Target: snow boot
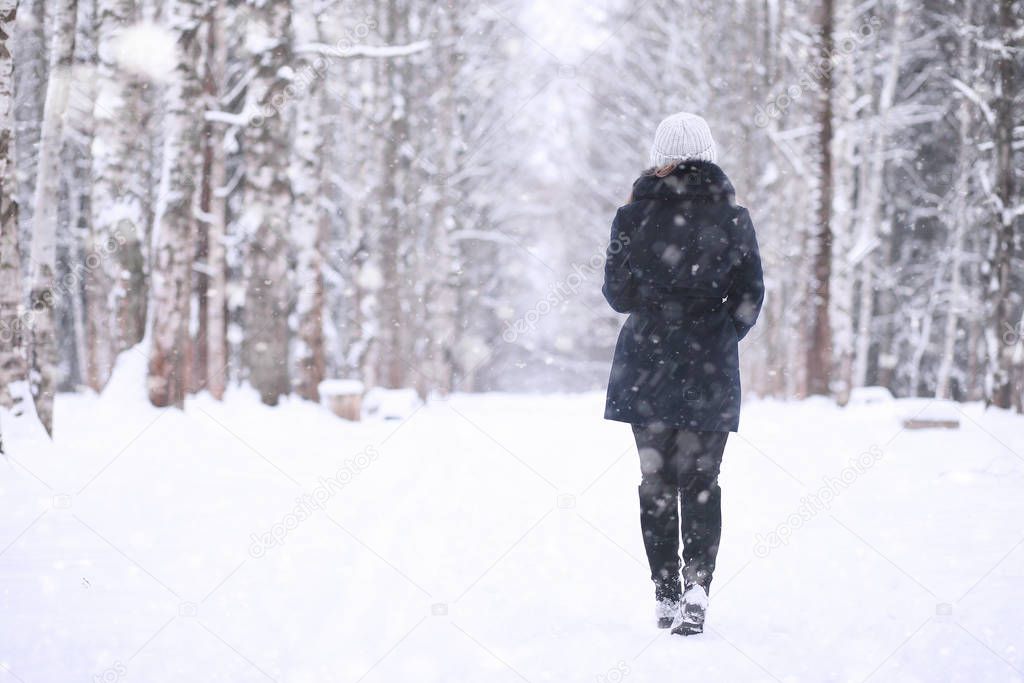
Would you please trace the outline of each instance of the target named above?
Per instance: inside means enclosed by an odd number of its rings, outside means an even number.
[[[702,633],[708,604],[708,595],[706,589],[699,583],[688,588],[683,595],[681,607],[676,618],[671,625],[671,633],[678,635],[693,635]]]
[[[670,628],[680,611],[682,588],[678,576],[672,578],[655,580],[656,614],[658,628],[663,629]]]
[[[656,607],[657,627],[660,629],[667,629],[673,626],[680,613],[681,602],[679,598],[666,598],[657,599]]]

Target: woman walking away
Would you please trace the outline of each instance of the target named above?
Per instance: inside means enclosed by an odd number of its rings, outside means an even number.
[[[631,423],[639,454],[642,478],[639,489],[641,527],[655,591],[658,626],[684,636],[702,631],[721,532],[721,492],[717,480],[728,433],[738,429],[740,402],[738,343],[755,324],[763,299],[762,267],[749,211],[735,203],[734,188],[716,163],[716,146],[704,118],[683,112],[664,120],[658,127],[650,157],[651,168],[635,181],[629,202],[615,214],[605,268],[604,295],[614,311],[630,314],[618,337],[608,388],[605,418]],[[680,533],[683,544],[682,582],[679,552]]]

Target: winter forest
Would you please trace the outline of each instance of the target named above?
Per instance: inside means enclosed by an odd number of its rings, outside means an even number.
[[[862,540],[925,591],[926,612],[982,596],[985,602],[952,628],[941,612],[912,636],[912,619],[861,634],[856,607],[829,593],[805,613],[818,631],[865,639],[857,656],[836,655],[832,638],[772,648],[757,623],[730,622],[723,586],[721,632],[710,640],[729,680],[862,680],[881,670],[877,680],[1024,680],[1020,622],[1007,610],[1022,590],[1019,570],[992,596],[968,586],[989,568],[995,581],[1023,561],[1018,545],[1024,399],[1024,2],[1020,0],[494,0],[0,0],[0,452],[0,495],[9,519],[0,528],[0,576],[16,587],[1,594],[0,680],[93,680],[198,680],[188,661],[166,666],[169,652],[205,652],[204,680],[581,680],[618,681],[647,666],[672,671],[674,653],[602,623],[575,641],[553,641],[516,620],[524,603],[545,619],[549,604],[507,566],[557,518],[549,518],[511,554],[501,554],[543,511],[507,521],[491,506],[518,509],[514,492],[483,493],[493,476],[540,485],[553,516],[570,506],[593,539],[577,549],[593,567],[609,563],[592,545],[631,565],[616,580],[642,584],[646,567],[635,526],[635,454],[628,434],[598,421],[621,317],[601,295],[610,223],[642,170],[657,122],[675,111],[699,112],[711,124],[719,157],[756,229],[767,291],[758,324],[739,347],[750,428],[729,441],[734,464],[726,504],[768,506],[728,534],[749,536],[786,518],[787,503],[764,502],[754,476],[802,485],[874,443],[888,454],[900,443],[921,462],[885,461],[896,475],[869,474],[834,512]],[[317,522],[423,603],[427,622],[379,616],[379,643],[353,623],[315,635],[288,616],[272,634],[218,613],[198,628],[182,625],[224,606],[265,616],[290,611],[285,597],[254,607],[259,561],[246,544],[291,504],[274,486],[307,486],[336,452],[351,456],[373,441],[381,453]],[[80,583],[102,584],[99,567],[146,606],[100,644],[60,633],[84,613]],[[984,500],[1004,517],[971,557],[911,523],[882,534],[886,512],[857,502],[870,492],[873,500],[908,500],[898,514],[961,530]],[[811,550],[815,530],[770,556],[833,549],[813,575],[841,567],[849,597],[864,589],[857,577],[900,596],[888,566],[846,570],[858,541],[834,524],[827,543]],[[889,430],[890,413],[867,413],[874,386],[895,402],[950,406],[962,429],[953,436]],[[342,422],[322,407],[339,386],[412,402],[387,421]],[[322,542],[290,530],[288,550],[319,566],[310,578],[285,562],[275,575],[332,585],[318,559]],[[617,473],[626,483],[619,518],[585,504]],[[162,511],[144,500],[89,510],[81,500],[150,488]],[[580,604],[617,599],[619,583],[567,591]],[[792,611],[777,584],[751,598],[775,615]],[[329,634],[347,640],[343,664],[315,663]],[[249,499],[285,501],[273,515],[214,502]],[[207,525],[206,550],[187,559],[186,526]],[[755,570],[728,555],[719,564],[737,578],[734,600]],[[350,590],[377,575],[337,549],[336,566],[354,566]],[[173,606],[167,623],[148,596],[148,574]],[[427,558],[441,545],[460,559],[460,570]],[[798,666],[779,657],[799,646],[819,653]],[[421,668],[436,647],[452,653],[446,665]],[[520,597],[487,592],[499,573]],[[556,559],[560,543],[537,540],[533,552]],[[945,456],[945,444],[978,457],[968,465]],[[416,540],[391,538],[422,514]],[[936,482],[931,495],[902,488],[917,479]],[[455,630],[431,632],[442,605]],[[506,615],[509,640],[481,614]],[[494,450],[499,467],[465,457]],[[932,662],[929,653],[950,648],[956,661]],[[157,460],[132,473],[133,452]],[[375,589],[355,604],[373,612]],[[388,465],[388,445],[409,461]],[[396,500],[378,521],[374,505]],[[37,575],[59,588],[34,588]]]
[[[54,429],[53,393],[105,386],[119,354],[136,345],[148,358],[147,388],[154,406],[181,405],[185,396],[204,389],[219,398],[231,382],[248,382],[270,406],[289,392],[313,401],[323,378],[356,378],[371,386],[416,388],[420,393],[501,389],[583,389],[601,386],[618,319],[598,296],[606,226],[643,165],[647,137],[663,112],[696,109],[712,121],[741,204],[751,206],[765,262],[768,296],[760,328],[745,347],[746,390],[762,396],[830,395],[844,401],[852,387],[881,384],[900,396],[940,396],[1021,409],[1024,382],[1021,146],[1022,10],[1018,2],[658,2],[550,7],[544,3],[294,2],[21,1],[4,7],[3,82],[3,404],[12,404],[12,385],[27,378],[43,425]]]

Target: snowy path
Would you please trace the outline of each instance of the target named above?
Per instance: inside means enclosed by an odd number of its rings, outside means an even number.
[[[81,681],[621,681],[1024,681],[1024,465],[1024,419],[967,406],[960,432],[904,431],[884,406],[839,410],[823,402],[749,404],[740,436],[731,437],[722,474],[726,525],[706,635],[687,640],[655,630],[634,498],[638,472],[628,427],[600,420],[601,396],[461,396],[422,408],[403,422],[344,423],[315,406],[291,402],[271,411],[240,391],[222,405],[201,397],[184,412],[152,410],[122,376],[104,397],[60,396],[56,448],[19,443],[14,462],[0,465],[1,681],[48,682]],[[357,458],[324,506],[268,548],[252,540],[284,520],[301,494],[317,495],[318,479],[332,477],[346,458]],[[822,499],[825,477],[841,478],[851,458],[861,455],[869,465],[838,486],[830,507],[793,526],[787,543],[774,549],[758,542],[798,511],[802,495]]]

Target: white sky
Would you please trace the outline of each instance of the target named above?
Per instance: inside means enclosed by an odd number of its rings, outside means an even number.
[[[572,65],[580,61],[601,44],[608,34],[599,26],[608,10],[619,3],[614,0],[600,0],[596,2],[583,0],[533,0],[523,10],[517,23],[526,34],[561,61]]]

